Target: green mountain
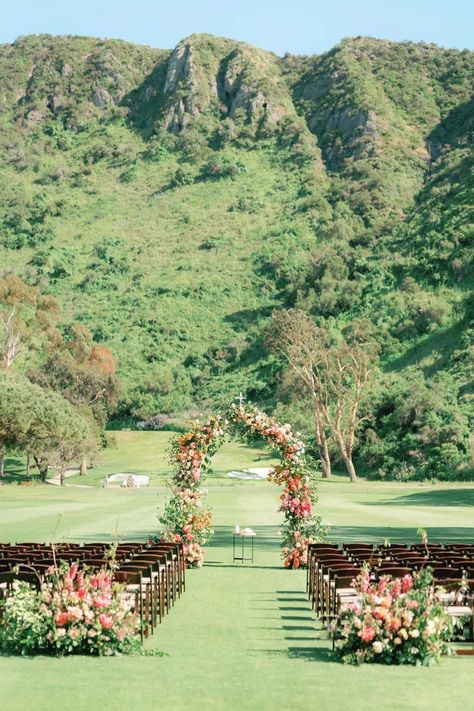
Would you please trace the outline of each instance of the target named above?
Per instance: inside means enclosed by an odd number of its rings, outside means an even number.
[[[0,263],[2,273],[17,272],[60,300],[66,320],[75,317],[116,354],[122,389],[120,413],[180,412],[231,400],[240,390],[259,403],[291,402],[280,362],[262,347],[262,332],[274,308],[298,306],[339,329],[355,318],[369,318],[382,347],[382,383],[371,410],[375,431],[383,431],[396,409],[395,400],[411,399],[406,389],[411,382],[442,395],[438,415],[447,423],[453,410],[463,415],[463,433],[472,417],[472,316],[473,108],[474,52],[443,49],[431,44],[396,43],[368,38],[347,39],[323,56],[277,56],[244,43],[206,35],[191,35],[170,52],[109,40],[41,35],[20,38],[11,45],[0,45]],[[402,421],[403,437],[412,430],[419,412]],[[380,394],[389,383],[390,404]]]

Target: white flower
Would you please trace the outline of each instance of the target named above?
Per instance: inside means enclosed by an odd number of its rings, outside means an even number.
[[[383,643],[380,641],[374,641],[372,645],[373,649],[376,654],[380,654],[383,650]]]
[[[434,634],[436,631],[436,626],[433,620],[428,620],[425,631],[426,636],[430,636]]]
[[[411,637],[416,639],[417,638],[420,636],[420,633],[418,629],[414,629],[410,631],[410,635]]]

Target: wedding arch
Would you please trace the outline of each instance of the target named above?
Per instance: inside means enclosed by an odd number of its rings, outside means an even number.
[[[320,518],[312,514],[312,506],[317,500],[315,485],[306,460],[304,445],[298,434],[294,434],[289,424],[279,424],[274,419],[250,404],[244,406],[241,397],[239,405],[232,405],[227,414],[212,416],[205,424],[196,420],[190,430],[176,437],[172,442],[170,460],[174,469],[173,482],[173,495],[167,503],[160,519],[163,529],[159,535],[159,540],[183,542],[187,564],[191,566],[201,566],[204,558],[204,546],[212,536],[212,512],[203,507],[203,498],[206,492],[203,486],[213,456],[223,442],[226,435],[249,442],[262,441],[272,448],[280,461],[269,474],[268,479],[283,487],[279,509],[284,515],[282,530],[282,555],[284,567],[292,568],[306,566],[308,544],[321,538],[323,533]]]

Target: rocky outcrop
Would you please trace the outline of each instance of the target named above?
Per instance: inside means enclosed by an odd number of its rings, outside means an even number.
[[[282,118],[295,112],[276,57],[271,54],[244,44],[205,35],[194,35],[180,43],[169,58],[163,92],[166,100],[164,124],[172,133],[178,133],[191,124],[193,120],[204,114],[220,121],[224,117],[249,123],[256,126],[264,122],[268,126],[276,126]]]
[[[112,103],[112,98],[106,88],[102,87],[98,87],[93,93],[91,98],[93,105],[99,108],[102,108]]]

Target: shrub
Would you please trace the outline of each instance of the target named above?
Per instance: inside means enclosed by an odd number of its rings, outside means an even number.
[[[138,176],[138,168],[136,164],[132,164],[123,171],[119,176],[120,182],[127,184],[135,181]]]
[[[230,157],[217,155],[210,158],[204,165],[201,170],[201,174],[203,178],[219,179],[224,178],[233,178],[239,174],[246,172],[246,166],[241,160],[232,160]]]
[[[179,187],[193,184],[195,180],[196,176],[194,171],[192,167],[186,166],[182,166],[176,170],[172,178],[171,183],[173,187]]]

